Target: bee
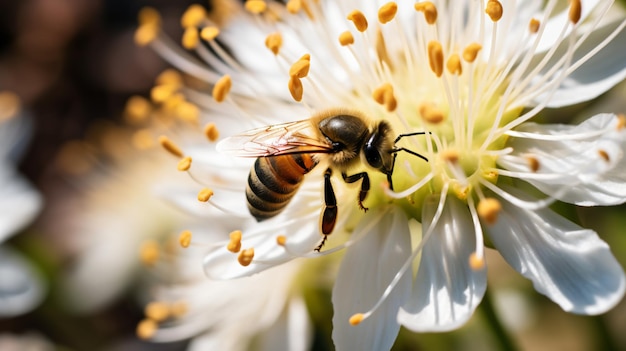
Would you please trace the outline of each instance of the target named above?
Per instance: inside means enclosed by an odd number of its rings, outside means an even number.
[[[360,182],[360,191],[358,197],[358,207],[364,211],[368,209],[362,205],[370,189],[370,179],[367,171],[347,175],[349,170],[363,164],[386,175],[390,187],[393,191],[392,177],[397,153],[403,150],[428,162],[427,158],[413,151],[395,145],[403,137],[426,134],[422,132],[400,134],[394,140],[394,134],[389,123],[384,121],[373,122],[359,111],[343,109],[330,109],[317,114],[308,119],[263,127],[226,138],[217,144],[217,151],[244,157],[258,157],[250,171],[246,191],[247,202],[250,213],[259,222],[276,216],[285,208],[296,193],[306,175],[320,163],[329,165],[324,173],[324,207],[320,215],[320,230],[324,237],[321,243],[315,250],[319,251],[334,228],[337,220],[338,212],[337,202],[331,181],[333,170],[340,172],[344,181],[350,183]]]

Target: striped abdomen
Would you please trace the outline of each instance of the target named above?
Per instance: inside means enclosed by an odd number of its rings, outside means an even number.
[[[288,154],[284,155],[263,157],[258,158],[251,170],[248,179],[248,185],[246,189],[246,196],[250,213],[259,221],[261,221],[275,216],[283,210],[295,194],[301,183],[305,174],[312,170],[317,163],[309,154]]]

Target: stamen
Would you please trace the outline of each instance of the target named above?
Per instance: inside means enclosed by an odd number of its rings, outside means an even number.
[[[208,26],[203,28],[200,32],[200,36],[203,40],[208,41],[213,41],[220,33],[220,31],[218,27],[214,26]]]
[[[432,124],[436,124],[440,123],[444,120],[445,116],[444,112],[432,103],[423,103],[419,106],[418,111],[424,121]]]
[[[480,200],[477,207],[477,211],[480,218],[486,222],[487,224],[492,225],[496,223],[498,218],[498,215],[502,208],[500,203],[497,199],[493,198],[486,198],[481,200]]]
[[[570,20],[573,24],[577,24],[579,21],[581,17],[582,10],[581,1],[579,0],[570,0],[570,6],[568,14],[568,16]]]
[[[135,32],[134,36],[134,40],[137,45],[141,46],[145,46],[149,44],[155,40],[158,35],[160,29],[160,25],[161,21],[159,13],[153,8],[147,7],[143,7],[140,11],[138,16],[139,26]]]
[[[356,313],[349,318],[349,323],[354,326],[355,326],[361,323],[361,322],[365,317],[363,313]]]
[[[166,320],[170,315],[170,306],[164,302],[154,301],[149,303],[148,303],[144,309],[144,313],[146,317],[154,321],[159,322]]]
[[[477,43],[470,43],[463,51],[463,55],[462,53],[463,58],[466,62],[470,63],[474,62],[477,56],[479,51],[482,49],[482,45],[481,45]]]
[[[608,163],[610,161],[610,157],[606,150],[599,149],[598,152],[599,156],[606,162]]]
[[[216,126],[215,123],[210,122],[205,125],[204,130],[203,130],[205,135],[208,139],[209,141],[214,142],[218,140],[219,136],[219,131]]]
[[[161,84],[155,86],[151,89],[150,94],[152,100],[157,103],[163,103],[173,95],[177,91],[178,87],[168,84]]]
[[[265,46],[269,49],[275,54],[273,55],[278,55],[279,51],[282,46],[282,36],[280,33],[276,32],[271,34],[267,36],[265,42]]]
[[[469,210],[471,214],[472,220],[474,227],[474,231],[476,243],[476,248],[474,252],[468,257],[470,268],[476,271],[483,269],[485,267],[484,252],[484,241],[482,228],[481,224],[479,220],[480,212],[477,213],[477,210],[474,203],[474,199],[470,196],[467,200]],[[501,204],[497,203],[498,207]],[[480,202],[479,205],[480,208]]]
[[[282,235],[280,235],[276,237],[276,241],[279,246],[285,246],[287,240],[286,236]]]
[[[302,6],[301,0],[289,0],[286,5],[287,11],[292,14],[296,14],[301,10]]]
[[[457,164],[459,159],[459,155],[457,151],[455,150],[451,150],[447,149],[449,150],[444,150],[440,152],[441,158],[448,163],[453,164]]]
[[[540,27],[540,21],[534,18],[532,18],[529,23],[529,31],[534,34],[538,32]]]
[[[303,58],[302,58],[297,61],[290,67],[289,74],[291,77],[304,78],[308,75],[310,68],[310,55],[308,60]]]
[[[241,250],[241,246],[242,232],[239,230],[235,230],[237,231],[234,231],[229,234],[230,240],[228,244],[227,245],[227,250],[233,253],[237,253]]]
[[[385,105],[386,109],[390,112],[394,111],[397,107],[397,101],[394,95],[392,85],[389,83],[384,83],[373,91],[372,96],[375,101],[382,105]]]
[[[176,115],[182,120],[193,124],[197,124],[199,120],[200,112],[199,108],[194,104],[186,101],[182,101],[177,104],[176,109]]]
[[[388,2],[379,8],[378,13],[378,19],[381,24],[385,24],[392,20],[395,16],[398,8],[396,3],[394,2]]]
[[[149,319],[143,319],[137,326],[136,333],[139,338],[145,340],[152,338],[155,334],[158,328],[158,327],[157,323],[153,320]]]
[[[250,249],[246,249],[242,250],[238,256],[238,260],[239,264],[245,267],[251,264],[252,261],[254,256],[254,248],[248,248]]]
[[[529,169],[533,172],[537,172],[540,168],[540,163],[538,159],[536,157],[532,156],[526,156],[526,159],[528,163]]]
[[[340,34],[339,39],[340,45],[345,46],[350,45],[354,43],[354,38],[351,32],[349,31],[345,31]]]
[[[485,262],[484,257],[480,256],[476,253],[475,252],[470,255],[469,260],[469,264],[471,269],[475,271],[477,271],[482,270],[485,266]]]
[[[188,306],[186,302],[181,300],[173,303],[170,307],[172,317],[177,318],[179,318],[185,315],[188,311]]]
[[[141,129],[133,133],[132,138],[132,142],[133,146],[139,150],[147,150],[154,146],[154,141],[150,129]]]
[[[443,73],[444,66],[443,62],[444,58],[442,46],[438,41],[430,41],[428,44],[428,54],[429,64],[431,69],[437,77],[441,77]]]
[[[192,161],[192,158],[188,156],[180,160],[177,166],[177,169],[180,171],[187,171],[190,169]]]
[[[163,135],[161,135],[158,139],[159,142],[162,147],[171,154],[175,156],[180,158],[184,157],[184,154],[180,148],[170,140],[167,136]]]
[[[423,12],[426,22],[430,25],[434,24],[436,22],[438,14],[436,6],[431,2],[429,1],[425,1],[427,2],[423,2],[415,3],[414,7],[416,11]]]
[[[169,85],[173,87],[178,88],[183,85],[182,76],[177,70],[173,69],[166,69],[158,75],[154,82],[158,85]]]
[[[302,83],[300,79],[296,77],[290,77],[289,84],[288,82],[288,87],[292,97],[295,101],[299,102],[302,100],[303,94],[303,87]]]
[[[140,96],[133,96],[128,99],[125,107],[124,114],[126,122],[136,125],[142,122],[146,121],[152,110],[152,106],[150,102],[145,98]],[[4,111],[0,112],[0,120],[2,120],[4,115],[6,115],[7,106],[11,106],[4,101],[8,99],[5,96],[6,93],[2,93],[0,96],[0,107],[2,107]]]
[[[160,26],[161,20],[160,14],[155,8],[149,7],[143,7],[138,14],[138,21],[139,25],[151,25]]]
[[[503,10],[502,5],[499,1],[495,0],[489,0],[486,7],[485,12],[491,19],[494,23],[500,20],[503,14]]]
[[[154,240],[148,240],[143,243],[140,249],[140,259],[143,264],[150,266],[154,265],[158,260],[160,256],[160,248],[158,243]]]
[[[184,13],[181,18],[181,26],[184,28],[194,27],[198,27],[202,22],[202,21],[206,19],[206,12],[203,6],[196,4],[191,4]]]
[[[212,91],[212,95],[215,101],[219,103],[223,102],[226,98],[232,86],[232,81],[230,75],[226,74],[219,79],[216,83]]]
[[[190,49],[194,49],[198,46],[199,42],[199,36],[198,29],[194,27],[188,27],[190,28],[186,28],[183,34],[182,39],[182,46],[187,49],[192,50]]]
[[[620,131],[626,127],[626,117],[624,114],[620,114],[616,116],[618,120],[616,126],[616,130]]]
[[[192,237],[192,235],[191,231],[187,230],[184,230],[179,236],[179,242],[180,246],[184,248],[188,248],[190,245]]]
[[[263,13],[267,9],[267,5],[265,1],[259,0],[247,0],[245,4],[245,9],[249,12],[256,15]]]
[[[208,202],[210,199],[214,194],[214,193],[211,189],[207,188],[203,188],[198,194],[197,199],[201,202]]]
[[[347,19],[351,21],[352,21],[356,28],[359,32],[363,32],[367,30],[368,26],[368,24],[367,20],[365,16],[362,12],[358,10],[355,10],[348,14]]]
[[[446,63],[446,67],[448,70],[450,74],[462,75],[462,67],[460,58],[458,54],[452,54],[448,59]]]

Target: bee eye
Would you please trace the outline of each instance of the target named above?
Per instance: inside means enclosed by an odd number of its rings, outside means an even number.
[[[379,151],[374,147],[366,147],[364,151],[366,160],[371,167],[379,169],[382,167],[382,157]]]

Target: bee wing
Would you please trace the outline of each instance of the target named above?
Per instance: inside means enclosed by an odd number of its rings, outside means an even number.
[[[300,120],[302,121],[291,122],[263,127],[251,130],[240,134],[225,138],[217,144],[217,150],[222,153],[245,157],[259,157],[288,154],[297,153],[328,153],[332,151],[332,145],[319,137],[320,134],[310,120]]]

